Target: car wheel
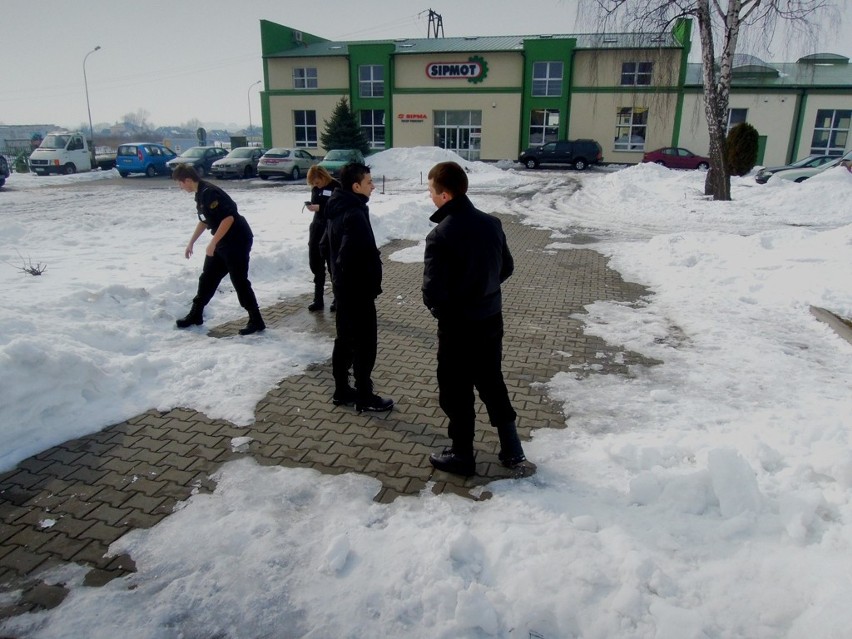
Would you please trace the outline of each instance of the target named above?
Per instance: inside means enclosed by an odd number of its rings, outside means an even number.
[[[575,161],[574,166],[576,170],[582,171],[586,169],[587,167],[585,160],[581,159],[579,159]]]
[[[299,167],[295,166],[292,171],[291,174],[291,179],[295,181],[299,179],[301,175]]]
[[[260,174],[259,177],[263,180],[267,180],[269,176],[266,174]]]
[[[128,177],[129,173],[125,171],[119,171],[119,175],[123,178],[124,178]]]
[[[664,167],[666,166],[664,162],[662,160],[658,160],[654,162],[656,164]]]
[[[145,172],[146,176],[150,178],[156,176],[157,172],[155,167],[152,165],[148,165]]]
[[[700,170],[705,170],[709,169],[709,164],[706,162],[700,162],[697,167]]]
[[[524,163],[527,169],[536,169],[538,166],[538,161],[533,158],[528,158]]]
[[[795,183],[800,183],[808,179],[808,177],[804,176],[800,177],[795,180]]]
[[[247,179],[251,178],[253,174],[252,167],[250,166],[246,166],[243,173],[243,178]]]
[[[76,167],[74,164],[69,162],[64,167],[64,172],[66,175],[70,175],[76,173]]]

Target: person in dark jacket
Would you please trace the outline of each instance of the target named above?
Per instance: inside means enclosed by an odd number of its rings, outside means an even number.
[[[371,376],[377,353],[377,318],[375,300],[381,292],[382,264],[370,222],[367,203],[374,187],[369,167],[358,162],[344,166],[340,175],[341,188],[334,191],[325,208],[332,280],[337,307],[336,322],[336,336],[332,357],[332,365],[335,387],[332,400],[335,405],[354,405],[358,411],[385,411],[393,408],[393,401],[374,394]],[[353,373],[355,388],[350,387],[350,367]]]
[[[310,269],[314,276],[314,285],[315,289],[313,302],[308,306],[308,310],[312,312],[322,310],[324,306],[323,296],[326,277],[326,267],[330,268],[328,260],[327,237],[327,221],[325,211],[325,207],[334,190],[340,187],[340,183],[333,179],[324,167],[314,165],[307,170],[307,183],[312,186],[310,203],[306,205],[307,209],[315,214],[309,228],[309,263]],[[336,304],[333,298],[330,308],[333,313],[336,309]]]
[[[511,404],[501,368],[503,327],[501,284],[513,273],[514,264],[500,220],[477,209],[467,196],[468,178],[461,166],[454,162],[443,162],[434,166],[428,174],[430,198],[438,209],[429,219],[438,225],[427,235],[424,260],[423,302],[438,322],[437,376],[440,406],[449,419],[448,434],[453,446],[430,456],[429,461],[436,469],[467,476],[475,474],[474,438],[475,426],[474,387],[485,405],[492,425],[497,429],[501,447],[498,457],[505,467],[517,468],[526,461],[516,426],[516,413]]]
[[[212,298],[225,275],[229,275],[241,305],[249,314],[248,324],[238,333],[246,335],[265,330],[265,326],[248,275],[250,253],[254,236],[246,219],[240,215],[236,204],[223,189],[200,179],[193,166],[180,163],[172,172],[172,177],[184,191],[194,194],[199,221],[185,249],[185,256],[188,260],[192,256],[194,244],[204,231],[209,229],[213,236],[206,248],[205,259],[197,290],[190,312],[176,322],[178,329],[203,324],[203,310]]]

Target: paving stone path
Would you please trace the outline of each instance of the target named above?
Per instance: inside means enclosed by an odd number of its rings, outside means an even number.
[[[447,444],[445,419],[438,406],[435,373],[436,323],[421,303],[422,265],[388,260],[391,253],[412,244],[396,241],[382,248],[385,263],[383,295],[378,299],[379,347],[374,379],[378,393],[396,399],[396,408],[388,414],[357,414],[353,409],[331,405],[332,379],[330,361],[314,364],[304,372],[282,380],[257,406],[255,423],[246,429],[181,407],[164,412],[152,410],[88,436],[69,441],[23,461],[13,470],[0,474],[0,591],[16,595],[0,599],[0,618],[58,604],[67,593],[63,587],[46,585],[37,578],[41,571],[70,561],[90,567],[85,583],[99,585],[135,569],[131,556],[105,557],[110,544],[130,530],[155,526],[194,491],[215,489],[209,476],[227,461],[249,455],[262,464],[313,468],[325,473],[361,472],[379,479],[383,487],[374,499],[383,502],[418,493],[431,482],[431,490],[487,498],[487,492],[473,490],[510,474],[497,462],[498,441],[478,401],[477,476],[465,479],[433,471],[427,460],[428,453]],[[640,286],[624,282],[600,254],[586,248],[551,250],[549,232],[520,224],[516,218],[501,215],[516,263],[515,275],[504,285],[504,369],[523,440],[537,428],[563,428],[567,419],[540,387],[560,371],[574,370],[591,374],[626,374],[628,366],[642,358],[624,352],[584,333],[575,315],[594,300],[634,301],[646,292]],[[268,325],[334,336],[334,316],[327,310],[317,314],[306,312],[307,296],[262,309]],[[210,338],[236,334],[243,320],[210,329]],[[245,450],[232,450],[232,437],[252,437]]]

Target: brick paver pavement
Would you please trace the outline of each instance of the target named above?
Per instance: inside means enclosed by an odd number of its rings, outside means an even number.
[[[487,498],[486,491],[470,491],[509,474],[496,460],[497,440],[478,401],[477,476],[465,479],[433,471],[427,460],[428,453],[447,444],[445,419],[438,406],[435,373],[436,323],[422,305],[420,290],[423,265],[390,261],[388,256],[411,243],[395,242],[382,248],[385,264],[383,295],[378,299],[379,347],[374,376],[377,393],[395,398],[396,408],[388,414],[363,414],[330,404],[332,385],[330,362],[316,363],[303,373],[286,378],[257,405],[256,422],[246,429],[181,407],[161,413],[153,410],[33,456],[0,476],[0,585],[2,592],[22,591],[14,604],[0,604],[0,617],[58,604],[67,592],[60,586],[49,586],[37,579],[42,570],[71,561],[91,567],[85,582],[96,586],[134,569],[132,556],[105,557],[110,544],[131,529],[150,527],[166,517],[194,491],[214,489],[209,476],[225,462],[248,454],[262,464],[311,467],[325,473],[361,472],[380,479],[383,487],[375,499],[383,502],[418,493],[432,481],[431,490]],[[566,416],[545,395],[540,385],[570,367],[579,374],[626,373],[629,365],[641,359],[582,333],[580,321],[571,317],[595,300],[636,300],[644,291],[607,267],[605,257],[589,249],[549,250],[550,233],[520,224],[515,218],[502,217],[516,264],[515,275],[504,285],[504,370],[523,439],[535,428],[564,428]],[[330,312],[314,314],[306,312],[307,297],[292,299],[262,310],[270,328],[282,326],[334,336],[334,319]],[[211,337],[235,334],[243,320],[211,329]],[[231,439],[244,436],[253,438],[245,450],[232,450]]]

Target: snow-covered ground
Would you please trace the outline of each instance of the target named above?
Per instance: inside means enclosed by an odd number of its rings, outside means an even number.
[[[632,369],[632,377],[585,375],[568,368],[550,381],[549,390],[570,416],[565,430],[535,432],[525,451],[539,467],[536,477],[491,484],[492,499],[481,502],[428,492],[388,504],[373,503],[377,480],[358,475],[324,476],[310,470],[261,467],[246,458],[220,468],[215,493],[194,496],[153,529],[133,531],[112,545],[111,553],[131,553],[139,572],[96,589],[82,586],[84,568],[68,567],[44,577],[71,586],[70,596],[54,610],[5,621],[0,630],[18,637],[165,638],[358,637],[663,638],[848,637],[852,623],[852,449],[852,347],[809,313],[811,304],[852,317],[852,174],[837,168],[803,183],[755,184],[752,178],[733,179],[733,202],[712,202],[703,197],[703,173],[670,171],[654,165],[576,174],[583,188],[567,186],[563,174],[468,162],[472,200],[483,209],[517,214],[524,222],[553,229],[553,249],[574,250],[569,238],[580,232],[604,240],[594,245],[626,279],[644,284],[654,293],[638,306],[598,301],[582,317],[587,332],[663,362],[660,366]],[[187,262],[181,254],[195,222],[191,197],[177,189],[135,190],[99,183],[102,173],[48,178],[14,174],[0,197],[0,282],[5,296],[0,315],[0,470],[69,438],[99,429],[150,408],[191,407],[251,428],[254,406],[280,379],[330,355],[329,339],[275,328],[250,338],[201,339],[204,329],[174,330],[193,294],[203,251]],[[250,276],[262,305],[309,291],[303,190],[262,187],[231,191],[256,233]],[[430,228],[425,174],[446,152],[425,148],[389,150],[371,158],[374,178],[389,180],[385,193],[374,192],[370,210],[377,239],[423,239]],[[225,285],[205,315],[210,326],[242,315],[232,290]],[[20,271],[28,261],[48,266],[37,278]],[[417,248],[385,259],[417,259]],[[227,378],[233,392],[212,393]]]

